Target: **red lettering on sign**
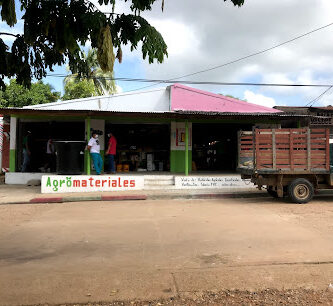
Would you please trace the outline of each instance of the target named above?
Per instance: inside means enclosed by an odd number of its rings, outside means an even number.
[[[95,187],[100,187],[101,180],[100,182],[100,180],[96,180],[95,185],[97,186]]]
[[[82,187],[87,187],[87,180],[82,180]]]
[[[135,187],[135,180],[131,180],[130,183],[130,187]]]
[[[124,187],[128,187],[128,182],[129,184],[128,180],[124,180],[123,185],[124,183]]]
[[[80,187],[80,180],[73,180],[73,187]]]
[[[112,180],[112,187],[117,187],[117,181],[116,180]]]

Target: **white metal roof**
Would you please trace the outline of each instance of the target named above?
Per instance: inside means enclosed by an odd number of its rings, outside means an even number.
[[[22,108],[29,109],[54,110],[78,110],[101,111],[131,112],[165,112],[170,111],[170,91],[168,86],[164,88],[155,89],[144,91],[136,91],[106,96],[91,97],[87,98],[71,100],[35,105],[26,106]]]

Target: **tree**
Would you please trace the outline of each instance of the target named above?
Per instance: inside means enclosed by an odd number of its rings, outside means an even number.
[[[17,82],[26,86],[30,86],[33,77],[39,80],[46,75],[46,69],[52,70],[53,66],[68,63],[71,71],[80,75],[89,75],[87,64],[83,57],[82,48],[89,40],[92,47],[98,50],[98,62],[104,72],[112,72],[115,58],[122,59],[122,46],[129,44],[132,50],[138,48],[140,42],[143,58],[148,57],[149,64],[155,60],[162,63],[167,53],[167,47],[160,33],[143,18],[140,13],[147,10],[151,10],[157,0],[123,0],[130,3],[131,14],[118,14],[112,13],[117,0],[98,0],[99,4],[107,5],[106,11],[112,9],[110,13],[106,14],[98,10],[95,5],[88,0],[17,0],[24,15],[24,34],[16,35],[2,32],[1,35],[12,35],[16,37],[10,49],[1,38],[0,41],[0,87],[5,88],[4,78],[16,77]],[[1,17],[8,25],[13,27],[17,22],[15,10],[15,0],[0,0],[1,12]],[[222,0],[230,1],[237,6],[242,6],[245,0]],[[164,0],[162,0],[162,11],[164,6]],[[116,57],[113,51],[116,50]]]
[[[91,96],[106,95],[115,94],[117,90],[113,75],[113,72],[104,72],[99,66],[97,58],[97,49],[90,49],[86,55],[84,55],[84,59],[87,65],[89,72],[88,79],[84,76],[81,77],[77,74],[72,74],[65,78],[65,96],[73,96],[70,92],[75,91],[74,98],[82,98]],[[81,86],[77,84],[83,81],[83,80],[87,81],[85,82]],[[90,82],[94,86],[88,86]],[[78,83],[73,85],[73,82]],[[81,90],[82,94],[79,94]]]
[[[11,79],[9,84],[3,92],[0,91],[0,107],[21,107],[29,105],[43,104],[45,103],[56,102],[60,97],[60,93],[53,91],[53,87],[49,84],[45,84],[41,81],[36,82],[38,83],[33,83],[29,89],[17,83],[15,79]]]
[[[83,98],[89,97],[96,96],[96,91],[94,83],[86,79],[75,81],[74,79],[70,79],[70,80],[66,82],[64,87],[65,91],[65,95],[61,98],[64,100],[69,100]]]

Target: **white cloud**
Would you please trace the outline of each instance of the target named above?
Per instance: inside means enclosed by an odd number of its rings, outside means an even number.
[[[310,0],[303,0],[301,4],[297,1],[287,0],[246,0],[244,5],[240,8],[234,7],[230,2],[193,0],[167,1],[163,14],[158,3],[154,6],[152,11],[141,14],[161,32],[169,46],[169,58],[162,64],[155,64],[149,65],[147,61],[142,64],[148,78],[167,79],[201,70],[219,65],[273,46],[331,22],[330,12],[333,7],[332,1],[326,0],[317,0],[316,5]],[[305,82],[313,83],[322,82],[329,83],[333,72],[333,28],[332,26],[270,51],[218,69],[186,78],[187,80],[204,81],[237,82],[248,81],[291,84]],[[278,101],[288,100],[288,103],[299,104],[305,103],[319,95],[318,89],[308,88],[294,88],[265,87],[258,89],[263,96],[273,97]],[[214,87],[215,92],[227,91],[221,87]],[[238,88],[240,96],[243,92],[244,88]],[[206,86],[207,90],[211,90],[213,86]]]
[[[193,51],[197,50],[199,46],[199,42],[192,29],[188,26],[180,22],[168,19],[166,20],[150,19],[150,23],[161,33],[168,47],[169,56],[179,55],[184,54],[190,52],[193,56]]]
[[[244,99],[251,103],[272,108],[272,107],[276,106],[276,101],[273,99],[275,98],[268,97],[261,94],[257,94],[249,90],[246,90],[244,93]]]
[[[331,23],[333,6],[333,0],[317,0],[315,6],[312,0],[295,1],[291,0],[245,0],[245,5],[239,8],[232,5],[230,1],[214,0],[210,1],[194,0],[183,0],[181,1],[165,1],[164,13],[161,9],[161,2],[155,2],[152,10],[140,14],[145,18],[162,34],[168,46],[169,56],[163,64],[148,64],[148,60],[142,61],[141,45],[131,53],[129,46],[123,46],[124,62],[140,66],[140,72],[145,78],[168,79],[213,67],[248,55],[273,46],[324,25]],[[288,84],[301,83],[318,83],[333,84],[333,26],[332,26],[275,49],[218,69],[186,78],[188,80],[200,81],[284,83]],[[267,106],[274,106],[276,101],[280,104],[304,105],[319,96],[326,88],[266,87],[255,88],[210,86],[200,86],[200,88],[220,93],[229,93],[235,96],[243,96],[250,102]],[[115,8],[116,13],[130,13],[130,2],[118,1]],[[315,105],[333,104],[333,94],[327,93]],[[92,0],[103,12],[111,12],[111,6],[99,6],[96,0]]]

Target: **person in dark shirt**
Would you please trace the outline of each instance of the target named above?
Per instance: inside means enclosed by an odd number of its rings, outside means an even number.
[[[24,138],[23,139],[23,160],[21,168],[21,172],[27,172],[28,169],[30,165],[31,158],[30,143],[31,131],[27,131],[27,132]]]

